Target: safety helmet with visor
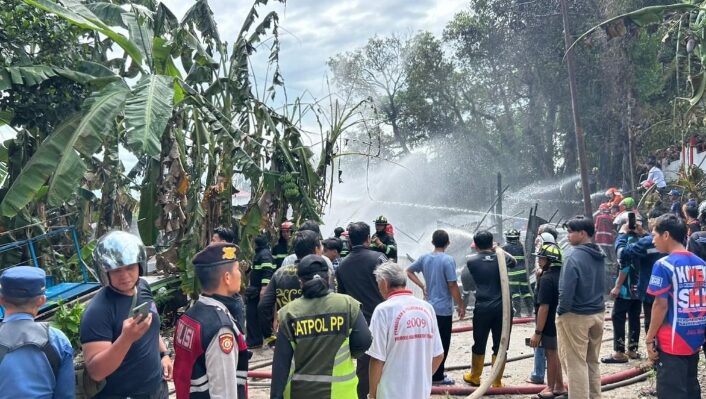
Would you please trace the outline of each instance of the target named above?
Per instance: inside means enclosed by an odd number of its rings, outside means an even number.
[[[111,285],[108,272],[116,270],[136,264],[139,266],[139,275],[141,276],[145,274],[147,263],[147,257],[145,247],[140,238],[132,234],[121,231],[111,231],[102,236],[98,241],[93,252],[93,267],[102,285],[107,286]]]

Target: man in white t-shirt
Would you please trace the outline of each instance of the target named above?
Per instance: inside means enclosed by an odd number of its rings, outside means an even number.
[[[380,293],[387,299],[375,308],[371,318],[370,327],[374,342],[366,353],[371,357],[369,371],[369,393],[368,398],[375,399],[403,398],[408,399],[428,399],[431,393],[432,375],[444,358],[444,352],[433,307],[428,303],[413,296],[411,291],[406,289],[406,272],[394,262],[385,262],[374,271]]]

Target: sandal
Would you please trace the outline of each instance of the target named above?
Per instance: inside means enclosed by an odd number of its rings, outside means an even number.
[[[601,357],[601,362],[605,364],[620,364],[627,363],[629,359],[628,359],[627,355],[625,358],[621,359],[617,359],[612,356],[614,355],[609,355],[602,358]]]
[[[627,355],[629,359],[634,360],[641,359],[641,353],[637,352],[627,352],[626,355]]]
[[[555,398],[555,395],[551,392],[547,392],[544,391],[540,392],[534,396],[532,396],[532,399],[551,399]]]
[[[554,397],[557,398],[564,398],[568,397],[568,391],[563,391],[565,392],[553,392]]]

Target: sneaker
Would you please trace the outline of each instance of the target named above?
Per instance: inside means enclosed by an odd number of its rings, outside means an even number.
[[[435,386],[442,385],[454,385],[455,383],[455,381],[449,377],[447,376],[449,375],[444,374],[444,379],[442,380],[436,381],[432,381],[432,385],[437,385]]]

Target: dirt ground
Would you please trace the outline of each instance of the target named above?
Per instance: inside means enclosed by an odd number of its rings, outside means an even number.
[[[467,369],[470,368],[472,337],[472,332],[453,334],[447,366],[468,365]],[[647,389],[655,387],[655,378],[651,376],[645,381],[603,393],[603,399],[628,399],[647,398],[652,397],[641,393]],[[525,380],[529,375],[533,367],[533,359],[529,358],[507,364],[503,378],[505,385],[526,385]],[[534,324],[514,325],[508,352],[508,358],[532,353],[532,349],[525,346],[525,338],[530,336],[534,330]],[[256,381],[251,379],[250,399],[269,399],[269,381]],[[638,366],[641,361],[635,360],[627,364],[611,365],[601,364],[601,374],[608,374]],[[259,363],[272,358],[272,351],[268,349],[259,349],[254,351],[251,364]],[[699,375],[701,379],[702,392],[706,393],[706,365],[702,357],[700,364],[700,370]],[[462,377],[464,370],[448,371],[449,376],[455,380],[457,386],[465,386]],[[610,322],[606,322],[604,329],[604,340],[612,338],[613,330]],[[603,343],[601,354],[609,354],[612,350],[612,341],[608,340]],[[530,395],[505,395],[494,397],[500,399],[514,399],[524,397],[530,397]],[[432,398],[452,398],[457,396],[443,395],[433,395]],[[453,325],[468,325],[470,321],[464,320]],[[490,367],[486,367],[483,378],[487,377]],[[642,344],[639,350],[646,357]],[[487,352],[490,353],[490,342]],[[269,370],[268,367],[261,370]]]

